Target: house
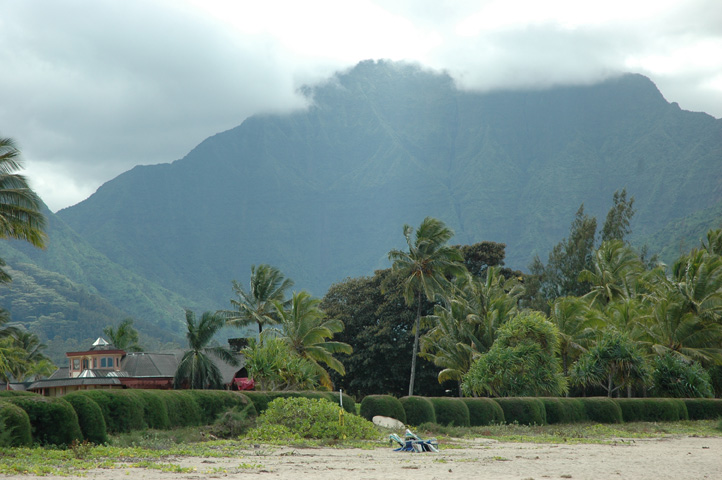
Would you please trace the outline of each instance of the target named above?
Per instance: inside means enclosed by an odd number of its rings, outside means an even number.
[[[87,351],[67,352],[68,365],[55,371],[49,378],[21,384],[10,384],[11,389],[32,391],[47,396],[61,396],[74,391],[98,389],[172,389],[173,379],[179,362],[182,357],[182,352],[161,353],[127,352],[114,346],[101,337],[96,340]],[[236,383],[234,379],[238,377],[245,377],[245,368],[231,366],[218,360],[218,365],[227,388],[233,388]]]

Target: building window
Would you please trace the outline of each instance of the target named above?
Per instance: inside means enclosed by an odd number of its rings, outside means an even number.
[[[97,358],[93,358],[93,367],[94,369],[97,368]]]
[[[89,363],[88,359],[83,359],[83,369],[88,369],[89,367]]]
[[[73,359],[73,370],[79,370],[80,368],[80,360],[78,359]]]

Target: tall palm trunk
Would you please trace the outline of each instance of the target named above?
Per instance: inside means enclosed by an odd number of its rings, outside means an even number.
[[[415,321],[415,331],[413,349],[410,380],[409,387],[409,391],[408,395],[413,396],[416,368],[416,362],[418,354],[419,339],[420,333],[421,300],[421,296],[422,292],[419,290],[417,298],[418,305],[417,306],[417,315]]]

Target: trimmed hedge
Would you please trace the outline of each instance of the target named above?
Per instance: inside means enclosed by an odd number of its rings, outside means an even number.
[[[267,407],[268,403],[276,398],[293,398],[298,397],[312,399],[324,399],[329,401],[334,404],[339,405],[339,392],[318,391],[244,391],[240,393],[247,394],[253,402],[259,414],[263,412]],[[356,414],[356,407],[355,400],[350,396],[344,393],[343,396],[343,407],[346,412]]]
[[[371,395],[365,397],[362,401],[360,409],[360,415],[368,420],[372,420],[373,417],[379,415],[394,418],[406,424],[406,416],[404,408],[400,401],[391,395]]]
[[[715,420],[722,417],[722,399],[696,398],[691,399],[681,399],[685,404],[688,414],[689,420]]]
[[[450,397],[430,397],[429,400],[433,405],[436,418],[436,423],[440,425],[463,427],[468,427],[470,424],[470,415],[469,410],[465,403],[458,398]]]
[[[619,398],[614,400],[620,407],[622,411],[622,417],[625,422],[644,421],[671,421],[686,420],[689,418],[687,410],[683,400],[679,399],[661,398]]]
[[[103,444],[108,442],[107,428],[102,411],[96,402],[89,397],[74,392],[63,397],[74,409],[78,417],[78,423],[84,439],[95,444]]]
[[[205,425],[212,424],[221,414],[238,406],[245,406],[251,400],[239,393],[235,392],[220,390],[190,390],[189,392],[194,401],[198,404],[201,414],[201,423]]]
[[[405,411],[406,421],[409,425],[418,426],[424,423],[436,423],[436,418],[434,406],[429,399],[424,397],[412,396],[399,399]]]
[[[9,402],[4,401],[0,401],[0,447],[7,447],[30,446],[32,443],[32,428],[28,414],[19,406]],[[9,432],[6,437],[6,432]]]
[[[202,414],[198,404],[188,390],[164,390],[159,392],[166,405],[171,428],[178,427],[201,425]]]
[[[540,400],[544,403],[547,424],[574,423],[581,422],[586,420],[585,408],[583,402],[577,398],[549,397],[541,397]]]
[[[245,391],[244,393],[253,403],[259,415],[267,409],[268,404],[271,400],[266,392],[258,391]]]
[[[108,433],[124,433],[148,428],[144,418],[145,414],[145,405],[141,398],[125,390],[97,389],[75,392],[80,395],[86,395],[98,404],[101,409],[105,420]]]
[[[27,396],[40,396],[40,395],[33,392],[26,391],[4,390],[0,390],[0,398],[10,397]]]
[[[506,423],[515,423],[526,425],[546,425],[546,412],[544,404],[539,398],[527,397],[506,397],[494,399],[501,407],[503,411]]]
[[[586,416],[588,420],[601,423],[623,423],[622,409],[617,402],[611,398],[605,397],[586,397],[579,399],[584,405]]]
[[[32,396],[9,396],[5,401],[15,404],[24,410],[27,414],[30,422],[33,441],[44,445],[68,445],[75,440],[82,440],[83,436],[78,421],[78,417],[70,403],[60,398],[54,397]]]
[[[172,428],[171,427],[168,411],[168,408],[159,390],[127,390],[128,393],[137,397],[143,403],[143,419],[148,428],[163,430]]]
[[[484,426],[504,423],[505,419],[503,410],[499,404],[490,398],[480,397],[465,397],[460,399],[465,403],[469,411],[470,421],[470,426]]]

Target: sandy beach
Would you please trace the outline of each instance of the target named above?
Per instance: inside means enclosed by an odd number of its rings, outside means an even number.
[[[132,478],[154,480],[222,478],[278,479],[285,480],[312,479],[395,479],[412,478],[416,480],[463,478],[506,480],[551,479],[722,479],[722,438],[677,437],[649,439],[620,440],[607,445],[508,443],[485,439],[456,440],[453,446],[442,445],[440,453],[419,453],[395,452],[391,446],[368,450],[355,448],[294,448],[263,446],[239,450],[236,458],[207,458],[191,457],[169,458],[162,462],[196,469],[191,473],[172,473],[143,468],[96,469],[85,472],[85,478],[111,480]],[[65,477],[14,475],[0,478],[17,479],[43,478],[48,480]]]

